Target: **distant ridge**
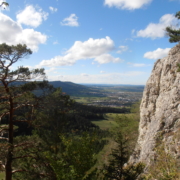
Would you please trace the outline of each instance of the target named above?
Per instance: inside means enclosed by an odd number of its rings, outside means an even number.
[[[144,85],[128,85],[118,84],[120,85],[114,84],[87,84],[78,84],[71,82],[53,81],[49,81],[49,84],[54,86],[56,88],[60,87],[62,90],[62,91],[71,96],[75,96],[94,97],[102,97],[106,96],[104,93],[105,90],[111,88],[113,89],[116,89],[116,91],[136,92],[143,92],[144,88]],[[16,82],[12,84],[15,85],[20,85],[28,82]]]
[[[145,87],[145,85],[139,85],[125,84],[100,84],[86,83],[80,83],[80,85],[89,86],[135,86],[139,87],[137,86],[141,87]]]
[[[135,85],[113,84],[92,84],[84,83],[78,84],[71,82],[53,81],[48,82],[55,87],[61,87],[63,92],[64,92],[72,96],[94,96],[94,95],[98,96],[102,96],[102,92],[101,90],[106,88],[111,87],[120,91],[133,92],[142,92],[144,89],[144,85]]]
[[[98,90],[91,87],[89,87],[82,85],[71,82],[54,81],[49,81],[49,84],[53,85],[55,88],[59,87],[63,90],[62,91],[72,96],[74,95],[75,96],[79,96],[79,95],[83,96],[87,96],[91,94],[94,90],[95,91],[97,92]]]

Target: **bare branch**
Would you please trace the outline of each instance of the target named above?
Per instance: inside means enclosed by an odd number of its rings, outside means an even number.
[[[28,172],[28,171],[24,169],[21,169],[17,170],[13,170],[12,173],[13,174],[17,172]]]

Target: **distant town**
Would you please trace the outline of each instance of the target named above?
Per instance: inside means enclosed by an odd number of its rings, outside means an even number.
[[[116,107],[126,107],[131,105],[135,103],[136,102],[141,100],[144,88],[144,86],[126,85],[117,85],[109,86],[111,85],[106,86],[100,85],[90,85],[87,87],[91,88],[91,91],[85,93],[85,96],[73,96],[73,99],[78,102],[89,105],[97,106]]]

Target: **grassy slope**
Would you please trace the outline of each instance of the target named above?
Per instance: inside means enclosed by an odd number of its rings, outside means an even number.
[[[134,143],[135,145],[138,136],[138,132],[139,116],[139,103],[138,103],[132,107],[131,112],[130,114],[120,114],[110,113],[106,114],[106,118],[102,120],[98,121],[91,121],[95,124],[98,125],[101,129],[105,130],[105,129],[110,131],[114,134],[118,132],[119,130],[120,129],[128,133],[128,132],[132,132],[134,137]],[[101,169],[103,168],[103,165],[108,163],[109,156],[111,153],[112,149],[116,148],[116,144],[113,139],[114,138],[110,137],[106,139],[109,141],[108,144],[105,145],[103,149],[97,156],[98,160],[96,164],[96,168]]]
[[[2,172],[0,172],[0,180],[4,180],[5,176],[6,175]]]
[[[93,121],[91,122],[98,126],[103,130],[110,130],[110,131],[114,128],[118,126],[117,122],[115,120],[116,116],[121,115],[119,114],[107,113],[105,119],[96,121]]]

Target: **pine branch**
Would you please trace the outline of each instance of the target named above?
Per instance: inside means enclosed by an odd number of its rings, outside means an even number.
[[[9,139],[10,138],[0,137],[0,140],[4,140],[8,141]]]

